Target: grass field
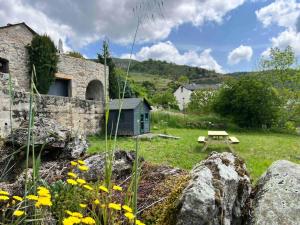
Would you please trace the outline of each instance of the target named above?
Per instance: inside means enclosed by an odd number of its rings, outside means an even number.
[[[142,83],[144,81],[149,81],[155,84],[155,86],[159,91],[164,90],[168,89],[167,88],[168,83],[173,81],[167,78],[162,78],[162,76],[158,75],[149,74],[139,73],[130,73],[130,74],[129,78],[133,80],[138,83]]]
[[[274,133],[254,132],[229,132],[230,136],[235,136],[239,139],[241,143],[233,146],[236,153],[244,159],[253,180],[256,181],[273,161],[284,159],[299,163],[300,163],[300,160],[296,158],[300,156],[300,136]],[[206,152],[201,152],[202,146],[196,142],[198,136],[207,134],[207,130],[176,128],[168,128],[166,133],[181,137],[179,140],[163,139],[158,138],[151,141],[140,141],[140,155],[144,157],[147,160],[155,163],[171,165],[185,169],[190,169],[198,162],[206,158],[209,153],[213,151],[221,152],[229,149],[224,145],[213,145],[206,150]],[[104,138],[94,136],[89,138],[91,145],[89,149],[90,154],[91,153],[104,151],[105,146]],[[118,149],[127,150],[134,150],[135,142],[132,138],[118,138]],[[153,130],[154,133],[163,133],[159,130]]]

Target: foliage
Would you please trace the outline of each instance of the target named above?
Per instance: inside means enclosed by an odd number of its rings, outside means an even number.
[[[142,86],[146,89],[148,96],[151,96],[155,94],[157,90],[157,89],[154,83],[153,83],[149,81],[143,81],[142,84]]]
[[[165,109],[178,109],[178,106],[177,101],[174,95],[170,91],[166,91],[161,93],[156,93],[151,99],[152,102],[157,106],[161,107]]]
[[[177,80],[179,84],[184,85],[189,83],[189,78],[187,76],[183,76],[183,75],[179,77],[178,80]]]
[[[270,127],[276,123],[278,119],[279,114],[280,101],[277,93],[275,89],[268,83],[253,76],[245,76],[238,79],[232,79],[226,82],[220,90],[214,101],[213,106],[214,111],[222,116],[227,116],[232,118],[239,126],[244,127],[249,127],[260,128],[264,125]]]
[[[105,64],[105,57],[106,59],[106,63],[109,68],[109,97],[112,99],[117,99],[122,97],[122,92],[124,87],[126,74],[124,70],[117,68],[116,67],[114,62],[111,56],[109,51],[109,47],[106,41],[104,41],[103,44],[103,52],[102,54],[98,54],[98,62]],[[127,83],[124,97],[127,98],[134,97],[135,95],[134,89],[133,91],[130,84],[131,83]]]
[[[53,42],[48,35],[44,35],[40,36],[36,35],[32,40],[30,45],[27,47],[29,55],[29,76],[31,77],[33,65],[35,66],[36,71],[36,75],[35,84],[38,91],[42,94],[47,94],[49,89],[51,85],[55,79],[55,74],[57,71],[57,67],[58,59],[57,50]]]
[[[177,80],[183,73],[190,80],[195,80],[195,79],[212,77],[216,79],[219,75],[219,74],[214,71],[210,71],[202,68],[197,67],[193,67],[185,65],[178,65],[173,63],[169,63],[169,62],[150,59],[142,62],[136,61],[132,61],[132,64],[131,71],[134,72],[153,74],[161,75],[174,79],[172,80]],[[120,59],[114,58],[114,60],[118,68],[119,67],[125,69],[127,64],[127,59]]]
[[[207,89],[205,90],[197,90],[193,92],[191,96],[190,101],[188,104],[188,109],[186,109],[190,112],[197,113],[207,113],[211,112],[211,110],[213,99],[216,93],[216,91],[212,89]]]
[[[288,46],[285,50],[281,50],[278,48],[271,48],[270,53],[270,58],[261,60],[261,66],[263,71],[259,74],[267,81],[270,82],[273,86],[277,88],[281,98],[284,103],[284,107],[281,108],[280,126],[284,126],[285,123],[292,120],[293,121],[300,119],[299,112],[300,86],[300,72],[299,68],[295,68],[296,59],[295,54],[292,48]]]
[[[72,57],[84,59],[83,55],[79,52],[73,51],[71,51],[67,53],[67,55]]]

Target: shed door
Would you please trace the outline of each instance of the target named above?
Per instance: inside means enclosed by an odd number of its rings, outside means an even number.
[[[141,117],[140,120],[140,133],[143,134],[145,129],[144,128],[144,114],[141,114],[140,117]]]

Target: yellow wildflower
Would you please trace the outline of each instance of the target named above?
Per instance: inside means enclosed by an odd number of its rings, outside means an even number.
[[[84,185],[83,187],[88,190],[92,191],[94,189],[89,185]]]
[[[101,204],[101,208],[105,208],[106,205],[105,204]]]
[[[101,204],[100,203],[100,202],[97,198],[95,201],[94,199],[94,204],[97,205]]]
[[[72,166],[74,166],[78,165],[78,163],[74,161],[72,161],[70,162]]]
[[[81,160],[77,160],[78,163],[82,165],[85,165],[85,162]]]
[[[45,206],[52,206],[51,197],[52,196],[48,197],[50,196],[40,196],[37,201],[35,205],[36,207]]]
[[[75,180],[71,179],[67,179],[67,183],[73,185],[77,185],[78,184]]]
[[[119,185],[114,185],[113,188],[113,190],[122,191],[122,187],[118,186]]]
[[[70,216],[79,218],[83,218],[83,215],[81,213],[77,212],[72,212],[68,210],[65,210],[66,213]]]
[[[76,174],[72,172],[68,172],[67,175],[73,178],[77,178],[77,174]]]
[[[38,196],[33,195],[29,195],[25,197],[30,200],[34,200],[37,201],[38,200]]]
[[[81,219],[81,222],[85,224],[91,225],[96,224],[96,222],[93,218],[89,217],[83,217],[85,218]]]
[[[79,170],[84,171],[88,171],[89,169],[90,168],[84,165],[79,165],[78,168]]]
[[[101,185],[99,188],[101,190],[108,193],[109,192],[107,188],[106,187]]]
[[[8,195],[10,194],[6,191],[0,190],[0,195]]]
[[[47,197],[51,197],[49,190],[43,187],[38,187],[38,195],[40,196]]]
[[[14,199],[21,202],[22,200],[23,202],[23,198],[19,196],[13,196],[13,200]]]
[[[127,212],[123,215],[126,217],[130,220],[133,220],[135,218],[134,214],[130,212]]]
[[[128,212],[132,213],[133,212],[132,208],[131,208],[127,205],[123,205],[122,208]]]
[[[134,224],[139,225],[146,225],[139,220],[136,220],[136,223]]]
[[[25,213],[25,211],[19,210],[15,210],[13,214],[13,215],[18,217],[24,215]]]
[[[86,182],[84,179],[80,179],[80,178],[75,181],[80,184],[81,184],[81,185],[86,183]]]
[[[0,201],[3,200],[4,201],[9,200],[9,197],[7,196],[0,196]]]
[[[111,203],[109,203],[108,207],[112,209],[119,210],[121,210],[121,204]]]
[[[87,206],[87,204],[80,204],[78,205],[82,208],[86,208]]]
[[[64,218],[63,223],[63,225],[69,225],[80,224],[81,220],[80,219],[76,217],[71,216],[67,218]]]

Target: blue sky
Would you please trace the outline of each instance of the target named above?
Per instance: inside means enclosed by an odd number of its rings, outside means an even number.
[[[132,9],[138,4],[147,5],[148,9],[143,9],[140,15],[157,13],[155,21],[146,21],[139,30],[133,57],[138,60],[145,60],[149,58],[164,60],[176,63],[197,66],[222,72],[250,71],[258,69],[258,62],[262,56],[267,57],[269,48],[274,47],[284,48],[289,44],[295,51],[298,57],[300,53],[300,33],[296,23],[300,24],[300,2],[296,0],[228,0],[224,1],[214,0],[165,0],[162,9],[158,11],[155,3],[149,6],[149,0],[90,0],[88,5],[81,0],[65,1],[56,0],[43,2],[36,0],[14,0],[8,1],[0,0],[2,7],[0,11],[0,23],[25,22],[39,33],[48,33],[57,44],[58,39],[63,39],[65,51],[75,50],[81,52],[85,57],[94,58],[101,49],[101,45],[104,38],[109,39],[112,56],[127,58],[129,53],[136,22],[137,15],[132,15]]]

